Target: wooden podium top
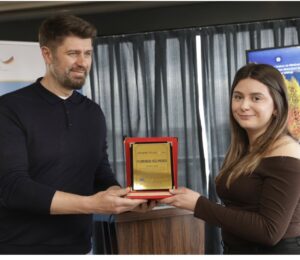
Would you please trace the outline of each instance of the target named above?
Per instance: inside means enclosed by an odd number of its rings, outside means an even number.
[[[193,215],[193,212],[191,211],[180,209],[170,206],[157,206],[150,211],[145,213],[135,212],[128,212],[117,215],[115,215],[115,221],[116,223],[127,222],[137,221],[148,220],[152,220],[156,219],[172,217],[176,216]]]

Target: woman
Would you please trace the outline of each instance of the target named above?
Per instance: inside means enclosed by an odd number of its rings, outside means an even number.
[[[181,188],[171,191],[175,196],[161,200],[162,203],[194,211],[194,216],[200,218],[208,223],[221,227],[224,247],[224,254],[300,254],[300,145],[290,134],[287,127],[288,113],[288,103],[284,80],[281,74],[274,67],[263,64],[250,64],[243,67],[237,72],[232,86],[230,103],[231,109],[230,117],[231,127],[231,143],[220,171],[216,179],[216,186],[217,192],[224,205],[220,205],[210,201],[198,193],[186,188]]]

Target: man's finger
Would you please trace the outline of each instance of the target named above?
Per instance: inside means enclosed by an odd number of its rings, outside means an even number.
[[[129,189],[119,189],[117,190],[110,190],[111,193],[116,195],[117,196],[121,197],[127,195],[129,191]]]
[[[133,199],[125,198],[121,198],[122,200],[122,204],[126,206],[137,206],[143,203],[146,203],[147,201],[148,200],[140,199]]]

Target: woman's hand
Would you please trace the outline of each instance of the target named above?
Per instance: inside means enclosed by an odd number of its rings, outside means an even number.
[[[199,193],[187,188],[183,187],[177,189],[171,190],[170,191],[173,195],[173,196],[163,199],[158,202],[165,204],[166,204],[180,208],[189,210],[194,211],[196,204],[197,201],[201,195]]]

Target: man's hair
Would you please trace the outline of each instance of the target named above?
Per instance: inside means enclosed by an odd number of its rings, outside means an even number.
[[[63,42],[66,37],[71,36],[75,36],[83,39],[87,39],[91,38],[92,40],[96,37],[97,33],[96,29],[93,25],[86,21],[78,17],[71,15],[57,15],[44,20],[39,29],[39,41],[40,47],[46,46],[51,49],[54,49]]]

